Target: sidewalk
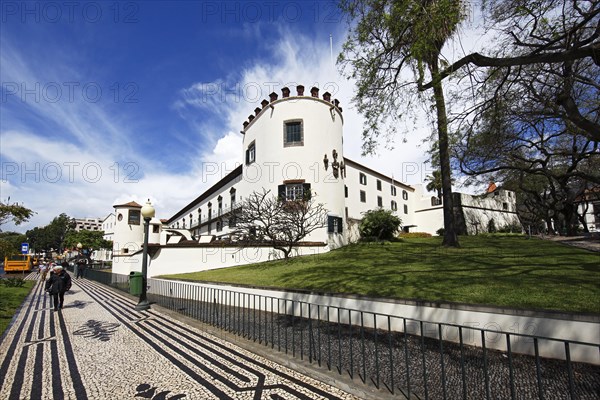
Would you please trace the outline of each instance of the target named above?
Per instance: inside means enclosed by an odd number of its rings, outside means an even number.
[[[233,344],[178,321],[156,309],[140,312],[134,310],[135,302],[127,297],[92,281],[73,279],[73,288],[66,294],[64,309],[58,312],[52,311],[50,298],[39,284],[32,290],[0,344],[0,399],[132,399],[136,398],[159,399],[307,399],[357,399],[357,397],[303,375],[256,355]],[[35,279],[38,274],[32,274],[30,279]]]

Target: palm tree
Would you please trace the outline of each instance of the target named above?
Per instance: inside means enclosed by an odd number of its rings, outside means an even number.
[[[366,118],[365,129],[363,133],[363,150],[373,153],[380,128],[389,118],[400,123],[402,113],[398,110],[408,106],[407,98],[415,94],[417,88],[421,89],[428,71],[432,82],[437,123],[437,147],[439,151],[439,160],[443,205],[445,234],[443,245],[459,247],[453,215],[447,114],[440,71],[440,57],[443,46],[453,36],[464,17],[462,0],[341,0],[341,9],[353,19],[358,19],[358,23],[352,27],[340,59],[341,64],[352,66],[352,71],[348,76],[357,80],[357,92],[354,99],[358,109]],[[403,71],[414,72],[416,80],[407,82]],[[395,132],[396,127],[392,127],[390,132]]]
[[[437,196],[440,201],[442,200],[442,187],[441,170],[434,170],[431,175],[427,175],[425,179],[428,182],[426,186],[426,190],[431,192],[433,191],[437,192]]]

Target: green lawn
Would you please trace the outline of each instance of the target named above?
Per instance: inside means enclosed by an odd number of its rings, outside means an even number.
[[[460,238],[461,249],[442,248],[440,237],[421,239],[405,239],[401,242],[378,244],[355,244],[320,255],[295,258],[288,261],[277,261],[187,274],[169,275],[169,278],[200,281],[219,282],[266,287],[309,290],[322,292],[366,295],[370,296],[504,306],[515,308],[561,310],[566,311],[600,313],[600,254],[547,241],[519,236],[471,236]]]
[[[0,282],[0,336],[5,332],[17,309],[22,303],[29,293],[31,289],[38,281],[25,281],[24,286],[18,287],[6,287]]]

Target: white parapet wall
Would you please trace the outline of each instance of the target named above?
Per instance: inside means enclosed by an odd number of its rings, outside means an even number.
[[[508,344],[507,336],[510,336],[511,351],[515,353],[535,355],[534,337],[536,337],[540,357],[566,359],[565,341],[587,343],[594,346],[573,343],[569,343],[570,361],[600,365],[600,353],[596,346],[600,345],[600,318],[575,316],[546,312],[531,312],[452,304],[444,305],[411,302],[376,300],[353,297],[334,296],[260,289],[223,285],[184,283],[219,291],[227,291],[276,299],[272,301],[258,302],[257,308],[269,312],[283,312],[308,318],[311,304],[310,318],[325,321],[348,323],[350,313],[353,325],[361,325],[360,312],[369,313],[362,322],[365,327],[388,330],[388,322],[392,331],[404,333],[405,325],[407,333],[439,339],[440,325],[443,339],[454,342],[462,342],[466,345],[481,347],[483,335],[486,348],[506,351]],[[163,294],[157,291],[165,286],[176,286],[176,281],[156,279],[161,283],[150,287],[149,293]],[[230,305],[231,296],[209,296],[217,303]],[[169,290],[169,296],[186,298],[191,291]],[[344,309],[338,316],[338,309]]]
[[[148,256],[148,277],[196,272],[275,260],[282,258],[282,253],[270,247],[241,247],[229,245],[218,246],[199,244],[195,246],[162,246],[158,249],[150,248],[152,256]],[[127,275],[133,271],[142,271],[142,252],[137,252],[128,257],[114,257],[112,273]],[[312,255],[325,253],[330,249],[325,246],[298,246],[293,251],[293,256]]]

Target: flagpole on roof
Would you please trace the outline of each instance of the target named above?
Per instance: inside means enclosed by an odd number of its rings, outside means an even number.
[[[333,58],[333,48],[332,39],[332,35],[330,32],[330,54],[332,69],[335,69],[335,66]]]

